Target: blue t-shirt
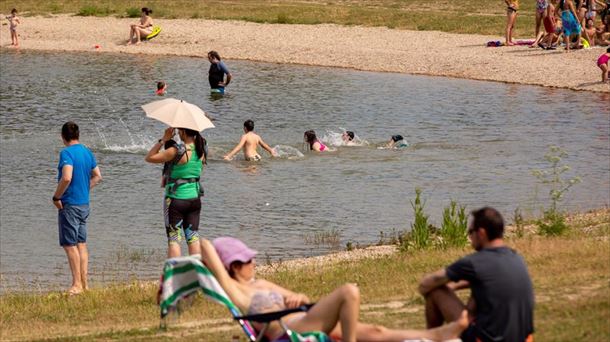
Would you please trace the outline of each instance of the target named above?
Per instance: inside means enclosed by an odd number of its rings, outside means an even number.
[[[72,180],[67,189],[61,198],[62,204],[81,205],[89,204],[89,189],[92,170],[97,166],[96,160],[93,154],[88,148],[81,144],[76,144],[64,148],[60,153],[60,157],[58,167],[58,183],[62,176],[62,168],[66,165],[71,165],[73,168]]]

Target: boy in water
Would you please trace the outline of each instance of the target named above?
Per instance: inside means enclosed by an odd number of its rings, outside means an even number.
[[[407,147],[409,146],[405,139],[400,135],[393,135],[388,143],[387,147],[390,148],[402,148]]]
[[[244,157],[248,161],[257,161],[261,160],[261,156],[257,153],[257,148],[259,145],[268,152],[274,157],[277,157],[277,152],[269,147],[262,139],[260,136],[253,132],[254,126],[254,122],[251,120],[246,120],[244,123],[244,130],[245,134],[242,136],[240,141],[231,152],[224,156],[224,160],[231,160],[238,151],[243,148]]]
[[[9,20],[10,26],[9,24],[9,28],[11,35],[12,43],[11,45],[15,47],[19,47],[18,36],[16,29],[19,24],[20,24],[20,20],[18,16],[17,15],[17,11],[14,7],[11,11],[11,16],[7,16],[6,19]]]

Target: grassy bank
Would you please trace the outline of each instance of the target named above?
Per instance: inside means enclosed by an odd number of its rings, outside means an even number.
[[[85,340],[133,339],[160,340],[173,339],[223,341],[240,332],[236,325],[230,321],[224,308],[199,297],[188,304],[180,317],[174,317],[169,329],[165,331],[158,330],[158,308],[155,302],[156,284],[135,283],[94,289],[79,297],[67,297],[57,293],[37,294],[7,294],[0,297],[0,340],[32,339]],[[610,338],[610,306],[608,277],[610,272],[608,235],[610,231],[610,213],[608,209],[569,218],[570,231],[562,237],[549,238],[527,233],[522,238],[510,237],[508,243],[525,256],[534,282],[536,298],[536,339],[540,341],[602,341]],[[418,282],[424,273],[440,268],[470,251],[467,247],[442,251],[436,250],[393,254],[389,256],[331,263],[323,267],[308,265],[296,267],[277,264],[264,277],[306,294],[315,299],[345,282],[356,282],[361,289],[363,299],[362,320],[394,327],[407,327],[420,328],[424,326],[422,298],[416,292]]]
[[[12,7],[17,7],[20,12],[26,15],[40,15],[66,13],[76,13],[80,15],[107,16],[139,16],[139,7],[146,6],[153,8],[153,18],[198,18],[228,20],[240,20],[264,23],[310,24],[331,23],[343,25],[382,26],[393,28],[415,30],[437,30],[445,32],[502,35],[505,23],[505,7],[500,0],[488,0],[439,1],[431,0],[375,0],[351,1],[329,0],[325,1],[257,0],[225,1],[214,0],[210,1],[187,0],[163,1],[159,0],[139,1],[109,0],[21,0],[17,2],[5,1],[0,2],[0,12],[8,13]],[[533,36],[534,1],[523,1],[516,26],[517,36]]]

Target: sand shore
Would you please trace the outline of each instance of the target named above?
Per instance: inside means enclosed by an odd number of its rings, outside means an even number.
[[[492,48],[485,47],[486,41],[502,39],[494,36],[452,34],[435,31],[408,31],[383,28],[349,27],[334,25],[301,25],[261,24],[244,22],[195,19],[157,19],[154,24],[162,26],[163,32],[152,41],[136,46],[125,46],[130,24],[137,19],[106,17],[82,17],[67,15],[42,17],[25,17],[19,30],[21,49],[63,51],[110,52],[141,54],[191,56],[205,57],[208,50],[218,50],[223,58],[350,68],[361,70],[442,76],[535,85],[610,93],[610,85],[600,83],[601,73],[594,62],[606,49],[596,48],[566,53],[562,50],[545,51],[524,46]],[[0,47],[10,46],[7,22],[3,21],[0,35]]]

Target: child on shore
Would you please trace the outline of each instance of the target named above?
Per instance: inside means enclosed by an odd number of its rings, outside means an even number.
[[[154,93],[158,96],[163,96],[166,94],[167,84],[163,81],[159,81],[157,84],[157,89]]]
[[[609,67],[608,62],[610,58],[610,47],[608,47],[606,52],[599,57],[597,61],[597,65],[602,71],[602,83],[604,83],[608,82],[609,74]]]
[[[6,19],[9,20],[9,28],[11,35],[12,44],[11,45],[15,47],[19,47],[18,36],[17,32],[16,30],[18,25],[21,23],[19,18],[17,15],[17,11],[14,7],[11,11],[11,16],[7,16]]]

